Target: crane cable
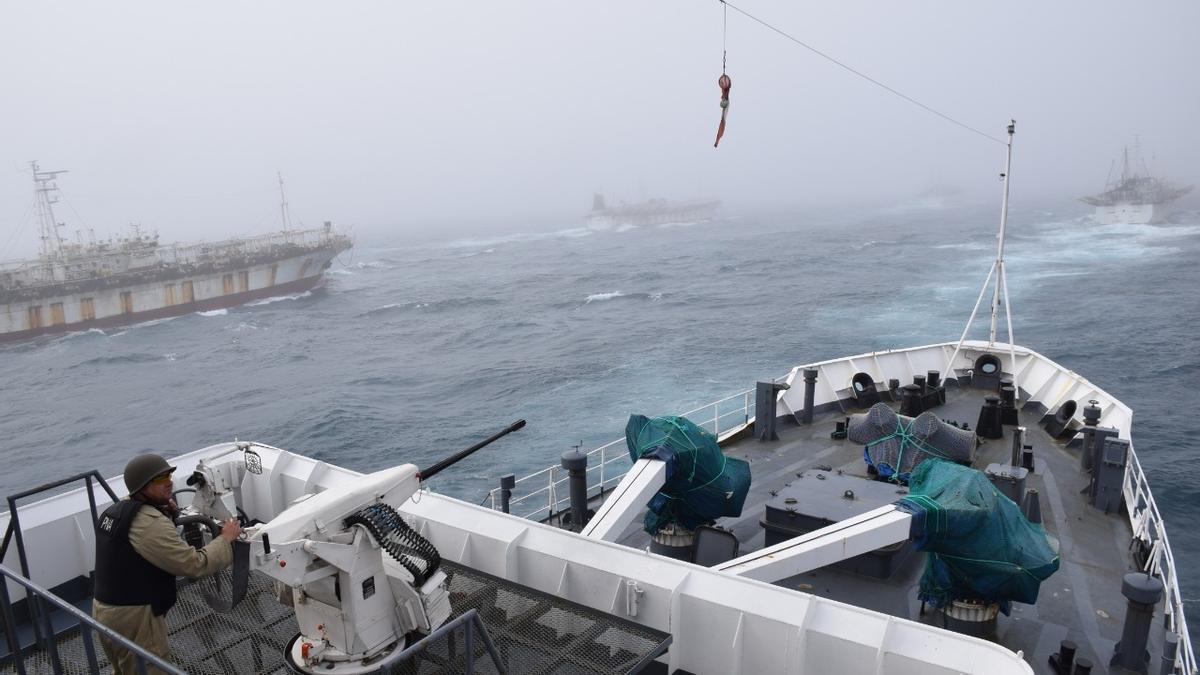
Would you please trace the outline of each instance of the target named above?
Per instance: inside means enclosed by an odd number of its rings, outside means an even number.
[[[726,8],[730,8],[757,23],[847,71],[943,119],[1001,145],[1008,145],[1005,141],[962,122],[925,104],[842,62],[742,9],[726,0],[717,0]]]

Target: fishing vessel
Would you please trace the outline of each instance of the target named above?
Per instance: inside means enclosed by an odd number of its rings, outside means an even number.
[[[369,475],[270,445],[232,440],[172,458],[175,487],[184,508],[180,536],[203,544],[223,517],[236,516],[247,526],[231,569],[209,580],[180,583],[180,604],[168,614],[175,664],[141,652],[143,662],[168,672],[289,673],[459,672],[564,673],[1197,673],[1173,551],[1133,441],[1133,411],[1113,394],[1013,339],[1004,255],[1013,132],[1010,124],[998,250],[960,339],[799,364],[783,375],[681,416],[632,416],[623,438],[587,451],[572,449],[555,465],[523,478],[504,475],[482,504],[432,492],[428,479],[524,425],[523,420],[428,468],[405,463]],[[97,513],[117,497],[121,479],[90,472],[59,478],[9,497],[0,554],[3,667],[14,672],[107,672],[95,639],[108,630],[88,617]],[[986,297],[991,301],[988,339],[967,339]]]
[[[1123,150],[1120,174],[1114,179],[1111,167],[1104,192],[1094,196],[1083,197],[1080,201],[1095,207],[1093,219],[1102,224],[1143,224],[1162,221],[1167,215],[1166,206],[1188,193],[1193,187],[1174,185],[1160,178],[1152,176],[1136,151],[1132,163],[1128,146]]]
[[[335,256],[353,245],[349,236],[336,230],[328,221],[321,228],[292,229],[280,178],[283,231],[258,236],[195,244],[161,244],[157,235],[135,226],[128,236],[97,240],[93,237],[64,240],[54,209],[59,197],[58,176],[66,171],[44,171],[33,161],[31,167],[41,246],[38,258],[0,263],[0,342],[22,340],[46,334],[128,325],[149,320],[232,307],[254,300],[303,292],[318,286]]]
[[[718,200],[700,200],[674,201],[658,198],[635,203],[608,204],[604,195],[597,192],[593,198],[593,207],[585,219],[588,228],[595,230],[608,230],[623,227],[640,227],[703,222],[712,219],[720,205]]]

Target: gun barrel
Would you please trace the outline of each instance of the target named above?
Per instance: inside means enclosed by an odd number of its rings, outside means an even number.
[[[427,480],[438,473],[498,439],[525,426],[526,422],[524,419],[519,419],[504,429],[484,440],[451,456],[446,458],[419,472],[418,476],[422,481]]]

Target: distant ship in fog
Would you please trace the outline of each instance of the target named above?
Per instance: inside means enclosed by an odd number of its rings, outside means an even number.
[[[658,198],[631,204],[607,205],[605,195],[597,193],[594,197],[592,210],[586,215],[586,224],[592,230],[606,230],[624,226],[642,227],[678,223],[691,223],[712,220],[720,204],[718,200],[702,200],[674,201]]]
[[[1135,149],[1134,166],[1131,167],[1129,148],[1124,148],[1122,168],[1119,178],[1112,180],[1112,169],[1104,192],[1094,196],[1084,197],[1080,200],[1095,207],[1093,218],[1101,224],[1144,224],[1163,220],[1166,215],[1165,206],[1191,191],[1191,186],[1177,186],[1152,176],[1138,157]],[[1141,163],[1140,172],[1136,165]]]
[[[353,245],[349,235],[336,231],[328,221],[321,228],[289,229],[287,199],[281,201],[284,231],[252,237],[197,244],[160,244],[157,235],[144,233],[135,225],[130,236],[72,241],[62,239],[52,206],[57,202],[57,176],[65,171],[41,171],[35,161],[32,166],[41,250],[37,258],[0,263],[0,342],[26,339],[45,334],[126,325],[143,321],[236,306],[249,301],[307,291],[320,283],[334,256]]]

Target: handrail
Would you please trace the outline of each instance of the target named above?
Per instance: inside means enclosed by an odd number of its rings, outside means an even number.
[[[92,632],[96,632],[133,653],[138,673],[145,674],[149,665],[171,675],[187,675],[183,671],[103,624],[76,607],[25,577],[0,563],[0,609],[7,627],[5,631],[11,655],[18,675],[26,675],[25,657],[17,640],[14,615],[7,584],[11,580],[26,589],[27,598],[38,603],[48,602],[79,621],[89,673],[101,673]],[[47,650],[50,655],[53,672],[58,673],[64,672],[49,618],[49,611],[39,611],[47,639]]]
[[[97,527],[98,517],[94,488],[92,482],[94,478],[115,503],[119,498],[96,469],[89,471],[66,477],[11,495],[7,497],[9,521],[3,540],[0,544],[0,564],[5,560],[10,542],[15,534],[21,574],[28,578],[32,578],[20,523],[17,504],[18,500],[39,494],[81,480],[85,481],[93,528]],[[37,613],[40,608],[40,603],[29,603],[30,615],[36,640],[52,641],[52,634],[47,634],[43,639],[41,623],[38,619]]]
[[[1148,551],[1144,571],[1160,577],[1167,591],[1166,618],[1166,628],[1179,636],[1179,647],[1176,658],[1176,663],[1186,675],[1194,675],[1199,672],[1187,625],[1182,594],[1178,581],[1174,559],[1168,540],[1164,521],[1155,502],[1139,460],[1131,444],[1123,488],[1124,497],[1134,539],[1146,546]]]
[[[711,432],[718,437],[723,433],[745,426],[753,416],[754,400],[752,389],[748,389],[685,412],[679,416],[691,417],[700,412],[712,410],[711,416],[701,416],[701,421],[693,420],[697,425]],[[561,469],[558,465],[551,465],[515,480],[514,487],[536,480],[542,485],[509,500],[510,507],[524,503],[540,495],[545,495],[545,502],[535,509],[519,514],[522,518],[552,517],[569,503],[569,495],[559,499],[559,495],[568,495],[568,490],[558,488],[569,479],[565,476],[557,476]],[[596,473],[595,480],[587,484],[588,493],[602,494],[608,486],[619,481],[633,464],[624,448],[625,439],[621,437],[588,451],[588,474]],[[482,501],[495,510],[500,502],[499,495],[501,488],[493,488]],[[741,399],[741,405],[721,413],[721,404]],[[609,455],[615,446],[621,446],[620,451],[614,451]],[[593,463],[592,457],[598,455],[598,463]],[[627,466],[610,468],[615,464],[623,464]]]
[[[472,608],[450,621],[444,624],[417,642],[375,664],[386,673],[395,673],[400,665],[408,662],[436,641],[443,638],[461,625],[464,630],[464,652],[465,660],[463,672],[473,674],[475,670],[474,637],[479,636],[499,675],[505,675],[508,671],[504,662],[478,614],[476,609]],[[450,651],[448,659],[455,660],[455,655]]]

